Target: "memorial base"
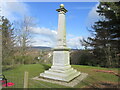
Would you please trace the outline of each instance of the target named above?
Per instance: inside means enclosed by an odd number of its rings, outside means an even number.
[[[69,60],[70,62],[69,57],[70,57],[69,54],[69,49],[65,49],[67,48],[63,49],[55,49],[55,51],[53,53],[53,64],[49,70],[45,71],[45,72],[40,74],[41,77],[47,78],[51,79],[64,81],[68,82],[75,78],[76,77],[80,75],[80,72],[79,72],[71,67],[70,63]]]
[[[76,70],[72,68],[71,68],[70,64],[69,66],[63,66],[65,67],[61,66],[53,66],[48,70],[43,73],[40,74],[41,77],[52,79],[57,80],[69,82],[70,81],[76,77],[80,75],[80,74],[81,73]]]

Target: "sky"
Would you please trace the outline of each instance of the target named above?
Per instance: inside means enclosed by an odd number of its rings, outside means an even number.
[[[97,7],[99,3],[97,2],[5,2],[3,3],[2,4],[2,15],[3,15],[8,18],[11,22],[20,20],[25,16],[29,16],[34,18],[36,25],[37,26],[32,27],[32,29],[31,31],[33,35],[31,41],[33,41],[32,46],[41,46],[54,47],[56,46],[57,38],[58,17],[58,12],[55,10],[59,8],[60,4],[64,4],[65,8],[69,11],[66,14],[66,22],[67,40],[67,46],[70,48],[76,49],[80,49],[84,48],[81,44],[79,40],[85,38],[92,35],[88,31],[87,29],[90,29],[92,24],[99,18],[98,14],[96,12]]]

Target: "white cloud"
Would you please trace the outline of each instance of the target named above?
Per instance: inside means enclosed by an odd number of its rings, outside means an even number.
[[[16,2],[17,0],[12,1],[14,2],[1,2],[1,9],[2,15],[6,17],[11,21],[17,20],[21,17],[22,17],[27,14],[29,14],[28,5],[22,2]]]
[[[32,43],[33,46],[44,46],[51,47],[55,47],[57,42],[57,31],[56,30],[52,30],[48,28],[42,27],[33,27],[31,30],[31,32],[35,34],[35,37],[31,40],[35,43]],[[69,40],[68,38],[67,42],[67,46],[70,48],[78,49],[82,48],[81,44],[80,43],[80,39],[82,39],[82,37],[81,36],[77,37],[75,35],[69,34],[68,35]]]
[[[96,20],[100,19],[100,17],[98,13],[96,11],[99,4],[99,1],[91,10],[88,15],[87,20],[87,24],[86,22],[87,27],[91,27],[91,25],[93,25],[95,21],[98,21]]]
[[[76,36],[72,34],[68,34],[68,37],[72,38]]]
[[[44,46],[51,47],[55,47],[57,39],[57,31],[49,29],[50,28],[40,27],[32,27],[31,32],[35,34],[35,36],[32,41],[36,41],[31,45],[36,46]]]
[[[67,46],[70,48],[79,49],[83,48],[82,47],[80,43],[80,39],[84,38],[80,36],[79,37],[75,37],[68,40],[67,41]]]
[[[32,46],[40,46],[53,47],[55,46],[55,42],[51,40],[47,37],[41,36],[37,36],[33,38],[32,41],[33,41]]]
[[[57,31],[49,29],[50,28],[40,27],[34,27],[31,29],[31,33],[32,32],[36,34],[40,34],[39,35],[45,36],[53,40],[56,40],[57,32]]]

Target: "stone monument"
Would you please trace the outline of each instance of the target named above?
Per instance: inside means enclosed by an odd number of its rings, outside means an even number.
[[[58,19],[58,38],[57,45],[54,49],[53,54],[53,63],[50,69],[46,71],[45,72],[40,74],[41,77],[52,79],[57,80],[69,82],[71,80],[80,75],[80,72],[79,72],[71,67],[70,62],[69,50],[71,49],[67,48],[66,43],[66,27],[65,14],[67,11],[64,7],[64,6],[62,3],[60,6],[60,9],[55,10],[58,11],[59,14]]]

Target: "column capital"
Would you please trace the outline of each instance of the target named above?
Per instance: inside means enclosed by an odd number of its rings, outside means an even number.
[[[60,8],[58,9],[56,9],[56,11],[64,13],[69,12],[64,8],[64,4],[60,4]]]

